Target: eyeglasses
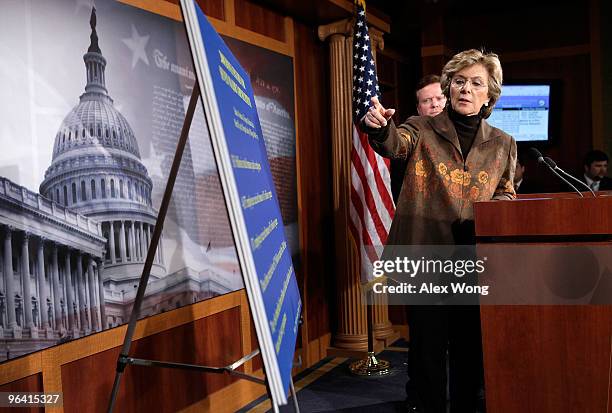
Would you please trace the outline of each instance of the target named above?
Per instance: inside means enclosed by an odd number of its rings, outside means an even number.
[[[467,79],[460,77],[452,78],[451,85],[457,89],[461,89],[465,87],[469,82],[474,90],[480,90],[487,87],[487,84],[482,79],[478,78],[471,79]]]

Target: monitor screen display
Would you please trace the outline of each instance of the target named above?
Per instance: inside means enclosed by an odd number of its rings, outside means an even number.
[[[513,136],[517,142],[548,142],[550,135],[550,100],[551,84],[516,84],[514,85],[503,85],[501,95],[491,115],[487,120],[492,125]]]

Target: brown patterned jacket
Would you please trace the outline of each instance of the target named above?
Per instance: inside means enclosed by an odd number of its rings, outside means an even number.
[[[446,110],[434,117],[424,116],[413,116],[397,128],[391,120],[384,129],[367,129],[371,146],[380,156],[408,161],[403,183],[389,235],[386,245],[413,245],[474,244],[473,213],[473,202],[495,199],[510,200],[516,197],[513,185],[517,151],[516,142],[511,136],[482,120],[466,160],[462,155],[459,140],[454,126]]]

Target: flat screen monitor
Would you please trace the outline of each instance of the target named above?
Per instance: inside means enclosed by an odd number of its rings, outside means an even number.
[[[517,142],[545,143],[550,141],[551,135],[551,95],[552,87],[551,83],[529,84],[517,84],[503,85],[501,95],[491,115],[487,121],[494,126],[513,136]]]

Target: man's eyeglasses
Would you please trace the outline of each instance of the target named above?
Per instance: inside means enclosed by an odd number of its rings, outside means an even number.
[[[487,85],[485,81],[479,78],[470,79],[466,79],[462,77],[454,77],[451,82],[451,86],[457,89],[461,89],[465,87],[469,82],[474,90],[480,90],[487,87]]]

